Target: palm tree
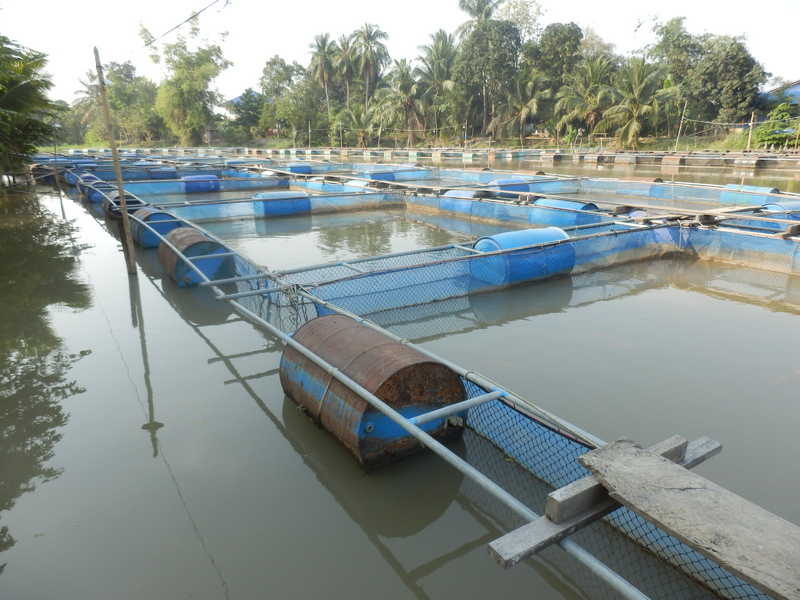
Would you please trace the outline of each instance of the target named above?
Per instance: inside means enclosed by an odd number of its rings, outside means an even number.
[[[514,131],[519,135],[520,145],[524,148],[524,126],[532,118],[538,116],[541,101],[548,99],[551,95],[551,90],[545,87],[546,81],[543,76],[536,74],[529,76],[523,71],[509,88],[504,102],[497,107],[497,115],[488,126],[488,131],[492,133],[497,132],[501,135],[507,135]]]
[[[462,39],[468,36],[471,32],[475,24],[479,22],[491,20],[497,9],[507,0],[459,0],[458,5],[459,9],[467,13],[472,19],[462,24],[457,28],[455,33]]]
[[[82,125],[102,119],[102,108],[99,85],[97,81],[97,76],[96,71],[90,70],[85,73],[85,79],[79,79],[81,89],[75,92],[77,98],[73,101],[72,105]]]
[[[587,58],[579,64],[566,85],[558,93],[558,101],[555,107],[556,111],[563,114],[559,122],[559,128],[575,121],[579,121],[586,126],[590,138],[605,109],[609,107],[615,99],[615,92],[610,83],[612,68],[611,62],[604,55],[595,55]]]
[[[421,88],[424,105],[430,108],[429,112],[433,118],[432,127],[438,132],[440,128],[440,114],[444,117],[448,108],[452,109],[452,103],[447,101],[449,96],[456,87],[452,79],[452,73],[457,53],[456,47],[452,36],[441,29],[430,36],[433,43],[419,47],[422,53],[418,58],[420,65],[415,71]]]
[[[407,133],[407,146],[411,147],[415,142],[417,132],[423,129],[423,106],[420,96],[418,84],[414,78],[411,65],[406,59],[395,61],[395,65],[389,76],[389,87],[381,89],[376,96],[379,100],[380,113],[387,122],[401,122]]]
[[[339,37],[337,49],[334,59],[334,64],[337,76],[344,81],[346,88],[346,108],[350,109],[350,88],[357,71],[358,63],[358,56],[357,49],[354,43],[353,35],[343,35]]]
[[[20,47],[4,36],[0,36],[0,170],[12,170],[23,165],[41,142],[52,137],[53,127],[43,121],[41,117],[50,114],[55,107],[45,94],[52,86],[51,76],[43,71],[48,59],[45,54]]]
[[[367,23],[360,29],[354,33],[354,41],[359,54],[359,67],[365,82],[365,112],[368,108],[370,93],[370,83],[376,79],[383,67],[389,59],[389,55],[383,40],[388,39],[388,35],[379,29],[377,25]]]
[[[662,88],[663,68],[638,57],[632,59],[617,73],[616,90],[620,101],[603,112],[603,118],[596,124],[595,131],[606,131],[616,127],[615,133],[621,145],[637,149],[640,138],[651,117],[655,116],[659,102],[667,100],[677,93],[677,87]]]
[[[330,115],[329,83],[335,71],[335,64],[338,48],[335,41],[331,40],[328,33],[315,35],[314,43],[308,45],[312,53],[312,59],[308,70],[314,73],[319,83],[324,87],[326,99],[326,103],[328,115]]]
[[[376,128],[381,129],[377,121],[376,109],[371,106],[364,110],[359,107],[352,109],[346,109],[339,114],[335,124],[340,126],[355,138],[357,146],[361,148],[365,147],[367,142]]]

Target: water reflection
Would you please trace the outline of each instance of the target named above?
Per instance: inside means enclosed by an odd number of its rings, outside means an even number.
[[[82,310],[91,304],[87,287],[73,278],[77,263],[70,225],[40,207],[35,195],[11,194],[0,197],[0,292],[3,309],[0,313],[0,463],[3,467],[0,483],[0,512],[11,509],[21,494],[35,490],[38,485],[58,477],[62,469],[46,464],[54,457],[54,446],[62,438],[59,430],[70,419],[60,402],[85,390],[68,378],[69,369],[85,353],[71,354],[65,351],[62,340],[50,329],[47,308],[56,304]],[[0,528],[0,553],[16,544],[6,525]]]

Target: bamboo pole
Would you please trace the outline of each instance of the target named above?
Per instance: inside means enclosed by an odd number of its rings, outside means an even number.
[[[107,96],[103,71],[97,46],[94,51],[99,89],[104,111],[108,139],[111,150],[120,202],[121,214],[121,223],[123,248],[129,275],[137,275],[134,259],[134,252],[123,182],[110,111]]]
[[[749,125],[746,151],[749,152],[751,148],[752,135],[755,122],[755,111],[751,112],[751,117]]]
[[[678,150],[678,146],[680,139],[686,112],[688,101],[685,101],[677,134],[675,146],[675,152],[679,151]]]

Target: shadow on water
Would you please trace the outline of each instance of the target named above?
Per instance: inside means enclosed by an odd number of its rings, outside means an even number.
[[[53,332],[48,319],[48,307],[59,305],[85,310],[91,303],[88,287],[73,278],[78,262],[70,225],[42,208],[34,195],[20,194],[0,195],[0,300],[4,309],[0,312],[0,463],[3,467],[0,483],[0,513],[11,509],[22,494],[35,490],[38,485],[56,478],[62,473],[59,467],[46,464],[54,457],[54,446],[62,438],[58,430],[66,424],[69,418],[62,405],[62,401],[85,390],[67,377],[70,368],[83,354],[65,353],[62,340]],[[16,544],[6,525],[0,528],[0,553]],[[0,563],[0,574],[6,565]]]

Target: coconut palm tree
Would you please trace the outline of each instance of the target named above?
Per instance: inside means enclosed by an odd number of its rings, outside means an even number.
[[[604,109],[609,108],[616,99],[616,93],[610,82],[612,71],[611,62],[604,55],[594,55],[587,58],[578,65],[565,86],[558,93],[558,101],[555,107],[556,112],[563,114],[559,122],[559,128],[571,123],[578,121],[585,125],[590,139],[597,124],[602,117]]]
[[[546,81],[544,77],[538,74],[529,75],[523,71],[508,89],[504,100],[497,108],[497,115],[488,126],[488,132],[508,135],[513,132],[519,135],[520,145],[524,148],[524,127],[527,122],[539,114],[541,103],[552,95],[551,90],[546,87]]]
[[[11,170],[21,167],[36,150],[38,145],[52,137],[53,129],[51,125],[45,124],[41,117],[51,114],[55,107],[45,94],[52,86],[51,76],[43,71],[47,61],[45,54],[18,46],[5,36],[0,36],[0,170]]]
[[[337,77],[344,81],[346,89],[346,108],[350,109],[350,95],[351,85],[355,77],[358,70],[358,53],[353,39],[353,35],[343,35],[339,37],[337,49],[334,59],[334,63]]]
[[[457,54],[457,50],[452,35],[441,29],[434,34],[430,34],[432,44],[420,46],[421,53],[418,59],[420,66],[415,70],[415,74],[418,79],[422,94],[422,99],[428,113],[432,118],[431,126],[438,132],[448,112],[452,113],[452,103],[449,97],[455,88],[455,84],[452,79],[452,73]]]
[[[379,90],[375,96],[379,102],[379,114],[384,117],[384,122],[392,122],[401,123],[407,134],[407,146],[411,147],[416,141],[417,133],[424,129],[423,118],[424,111],[419,86],[414,77],[412,66],[405,58],[396,62],[388,77],[389,86]]]
[[[678,92],[677,87],[662,88],[664,69],[637,56],[631,59],[618,72],[615,86],[619,99],[617,103],[610,107],[603,113],[603,118],[596,124],[595,131],[606,131],[614,129],[619,143],[624,147],[638,148],[639,140],[648,124],[656,114],[659,102],[665,101]]]
[[[376,129],[380,130],[380,126],[375,107],[371,106],[364,110],[359,107],[352,109],[346,109],[338,115],[335,125],[340,126],[351,136],[359,148],[366,147],[366,144]]]
[[[376,80],[382,69],[389,59],[388,51],[382,40],[388,39],[388,35],[376,25],[368,23],[354,33],[354,40],[359,56],[359,69],[365,83],[365,112],[368,108],[370,95],[370,83]]]
[[[315,74],[318,81],[323,87],[325,91],[327,111],[330,116],[329,83],[333,76],[335,71],[335,65],[338,48],[335,41],[331,40],[329,33],[323,33],[315,36],[313,44],[309,44],[312,54],[312,58],[309,67],[309,71]]]
[[[461,25],[456,29],[456,35],[463,39],[470,34],[476,23],[491,20],[497,10],[507,0],[459,0],[458,5],[459,9],[467,13],[472,18]]]

